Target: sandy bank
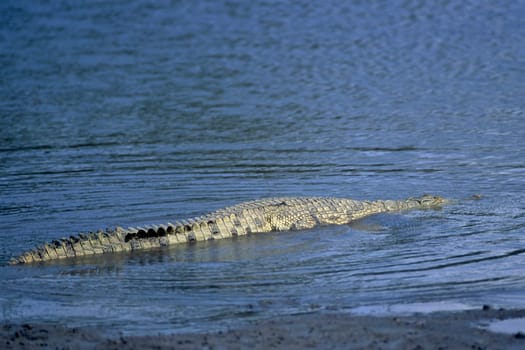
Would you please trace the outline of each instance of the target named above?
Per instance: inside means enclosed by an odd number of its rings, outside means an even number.
[[[439,312],[406,316],[358,316],[347,314],[317,313],[282,317],[252,322],[243,328],[207,333],[142,336],[138,337],[124,336],[109,338],[93,329],[69,328],[53,324],[35,324],[1,325],[0,330],[0,347],[6,349],[194,349],[269,349],[273,348],[290,349],[481,349],[525,349],[525,335],[520,331],[512,331],[508,334],[492,332],[482,327],[492,320],[506,320],[525,317],[525,310],[496,310],[487,308],[482,310],[473,310],[457,312]]]

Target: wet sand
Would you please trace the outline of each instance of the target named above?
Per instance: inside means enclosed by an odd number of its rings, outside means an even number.
[[[108,337],[94,329],[70,328],[54,324],[34,324],[2,325],[0,329],[0,348],[7,349],[273,349],[517,349],[525,349],[525,334],[519,330],[507,334],[488,331],[485,327],[492,320],[507,320],[525,317],[525,310],[496,310],[485,306],[483,309],[454,312],[438,312],[405,316],[357,316],[350,314],[334,313],[316,313],[281,317],[251,322],[244,327],[216,332],[165,335]]]

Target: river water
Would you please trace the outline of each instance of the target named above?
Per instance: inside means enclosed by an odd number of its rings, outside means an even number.
[[[52,321],[69,325],[98,326],[127,333],[152,333],[215,329],[253,319],[320,310],[344,311],[365,306],[436,302],[525,307],[525,22],[525,2],[461,1],[144,1],[3,1],[0,5],[0,291],[1,321]],[[160,223],[196,216],[243,201],[272,196],[335,196],[362,199],[400,199],[425,193],[438,194],[457,201],[443,209],[374,216],[350,226],[324,227],[309,231],[259,235],[192,245],[151,252],[37,266],[5,266],[11,257],[44,241],[106,227]],[[469,199],[479,193],[481,200]]]

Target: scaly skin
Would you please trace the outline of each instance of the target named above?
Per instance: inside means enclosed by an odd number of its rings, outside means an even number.
[[[204,216],[179,222],[143,228],[133,228],[125,229],[118,227],[114,229],[64,238],[45,244],[25,253],[11,261],[10,264],[19,264],[41,262],[52,260],[128,251],[142,250],[182,243],[226,238],[254,233],[310,229],[318,225],[342,225],[376,213],[440,207],[447,202],[443,197],[426,195],[421,197],[398,201],[391,200],[361,201],[340,198],[302,197],[295,198],[291,197],[265,199],[246,202],[219,210]]]

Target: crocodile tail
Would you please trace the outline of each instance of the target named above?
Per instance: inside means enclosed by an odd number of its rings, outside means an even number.
[[[175,231],[175,227],[162,225],[145,228],[131,228],[125,229],[118,227],[85,234],[80,234],[66,238],[55,240],[50,243],[46,243],[24,253],[8,262],[10,265],[34,263],[77,257],[83,257],[108,253],[122,252],[163,246],[170,244],[167,236]]]
[[[81,234],[64,238],[47,243],[30,250],[11,260],[8,264],[23,264],[48,261],[51,260],[63,259],[71,257],[81,257],[108,252],[123,251],[129,250],[129,245],[123,244],[125,235],[128,231],[118,227],[117,228],[85,234]]]
[[[8,263],[11,265],[35,263],[70,258],[138,250],[143,250],[171,245],[170,244],[197,241],[209,239],[218,232],[210,232],[210,224],[196,218],[181,223],[162,225],[156,225],[145,227],[123,229],[119,227],[112,229],[73,236],[52,241],[25,252]]]

